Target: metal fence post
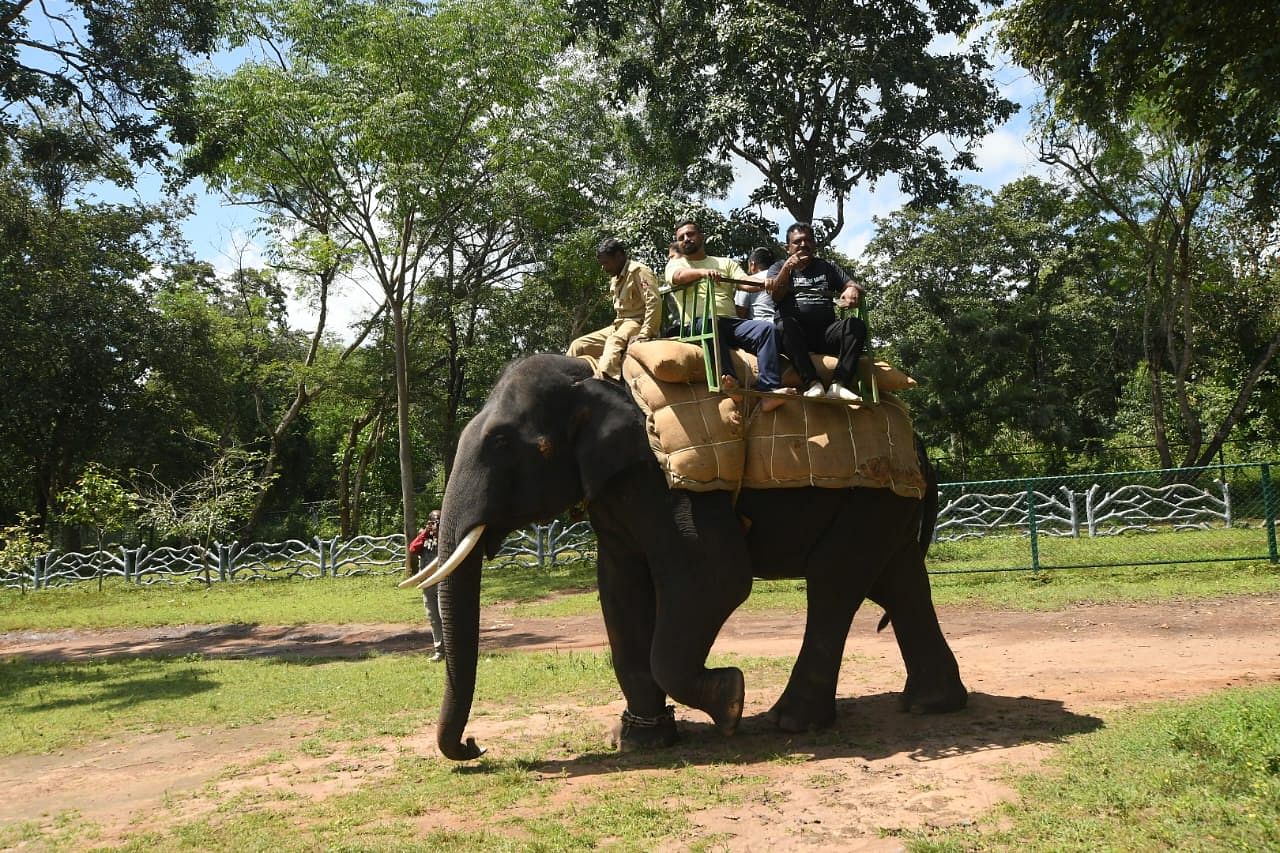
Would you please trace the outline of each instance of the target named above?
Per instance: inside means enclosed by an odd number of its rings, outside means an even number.
[[[536,559],[539,570],[545,569],[544,559],[545,561],[546,548],[545,535],[546,531],[543,525],[534,524],[536,544]]]
[[[1271,482],[1270,467],[1269,463],[1263,463],[1261,467],[1262,477],[1262,490],[1268,545],[1269,559],[1272,564],[1280,563],[1280,555],[1277,548],[1276,521],[1276,502],[1273,487]]]
[[[315,537],[315,541],[317,549],[319,562],[319,576],[322,578],[326,576],[326,565],[324,541],[321,537]]]
[[[1027,516],[1030,536],[1031,554],[1031,569],[1039,572],[1038,535],[1037,520],[1036,516],[1034,484],[1033,480],[1026,480]]]
[[[124,581],[126,584],[132,580],[136,564],[136,551],[122,547],[123,559]]]
[[[1080,538],[1080,524],[1077,500],[1077,494],[1069,486],[1063,486],[1062,489],[1066,494],[1069,506],[1071,533],[1072,538]]]
[[[35,559],[33,574],[33,590],[37,590],[41,588],[49,554],[42,555],[38,555]]]
[[[218,556],[219,578],[220,582],[227,582],[230,576],[229,572],[230,548],[229,544],[218,543]]]

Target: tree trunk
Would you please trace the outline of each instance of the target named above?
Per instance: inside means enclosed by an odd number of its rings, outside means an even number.
[[[407,542],[416,534],[416,517],[409,407],[410,403],[408,377],[407,352],[407,338],[402,299],[392,299],[390,303],[394,345],[399,467],[403,518],[403,531]],[[411,561],[406,560],[407,571]]]
[[[375,417],[376,407],[365,414],[353,419],[346,440],[337,478],[337,496],[339,513],[340,537],[345,540],[353,537],[352,526],[351,487],[352,465],[360,435]]]

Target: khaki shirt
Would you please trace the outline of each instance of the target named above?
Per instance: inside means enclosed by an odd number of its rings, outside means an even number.
[[[641,341],[657,337],[661,320],[661,300],[655,273],[645,264],[629,259],[622,271],[610,281],[610,293],[618,320],[635,320],[642,325],[636,339]]]
[[[672,283],[674,273],[681,269],[715,269],[728,278],[743,279],[747,276],[733,259],[711,256],[692,261],[682,256],[669,260],[664,271],[668,285]],[[681,290],[674,291],[680,316],[680,323],[683,327],[703,315],[706,292],[710,283],[708,279],[703,278]],[[714,304],[714,315],[737,317],[734,300],[735,284],[721,282],[715,287]]]

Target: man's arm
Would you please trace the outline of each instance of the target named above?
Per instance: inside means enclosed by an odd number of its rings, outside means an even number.
[[[661,321],[661,299],[655,274],[647,266],[641,265],[636,272],[637,282],[644,304],[644,313],[640,331],[635,340],[643,341],[658,337]]]
[[[717,269],[705,269],[689,267],[683,267],[673,271],[669,277],[673,290],[687,287],[697,283],[703,278],[717,280],[721,277]]]
[[[795,266],[791,259],[795,256],[789,256],[786,260],[776,263],[771,267],[766,275],[765,289],[769,293],[776,303],[785,296],[790,288],[791,273]]]
[[[847,308],[856,307],[860,302],[865,289],[862,285],[855,281],[840,267],[833,264],[828,264],[835,272],[836,277],[843,286],[838,299],[838,307]]]

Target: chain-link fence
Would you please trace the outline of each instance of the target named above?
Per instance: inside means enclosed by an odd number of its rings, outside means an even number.
[[[929,562],[931,572],[1009,571],[1254,560],[1277,562],[1276,526],[1277,498],[1271,463],[1252,463],[1209,467],[1121,472],[1073,476],[949,483],[940,486],[940,511]]]

